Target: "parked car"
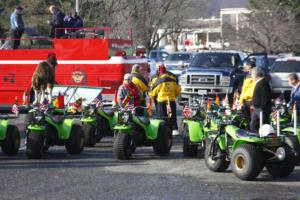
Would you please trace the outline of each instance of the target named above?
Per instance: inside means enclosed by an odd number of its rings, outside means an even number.
[[[250,59],[255,59],[258,64],[258,66],[267,69],[267,57],[265,53],[256,53],[248,55],[248,56],[242,52],[236,51],[204,51],[194,55],[191,62],[188,67],[184,70],[179,78],[179,81],[182,88],[182,94],[180,100],[182,102],[186,101],[190,97],[201,95],[206,95],[211,96],[217,94],[225,95],[226,94],[232,95],[235,90],[241,87],[245,74],[243,70],[243,64]]]
[[[168,56],[169,56],[169,53],[165,52],[167,51],[157,50],[153,50],[149,52],[149,54],[148,58],[150,62],[152,61],[157,62],[161,62],[165,61]]]
[[[292,88],[288,85],[288,80],[287,78],[290,73],[297,73],[299,77],[300,75],[300,57],[290,57],[286,58],[280,58],[275,61],[271,69],[271,71],[272,89],[273,93],[277,94],[283,92],[287,92],[291,91]]]
[[[170,54],[165,51],[159,50],[153,50],[149,52],[148,61],[148,62],[150,69],[150,77],[152,77],[155,73],[156,69],[156,65],[158,62],[162,62],[166,60],[166,59],[169,55]]]
[[[277,59],[280,57],[276,55],[268,55],[267,59],[268,57],[268,67],[271,68],[271,67],[274,63],[276,60]]]
[[[189,64],[193,55],[192,53],[188,52],[176,52],[169,54],[169,55],[165,61],[164,62],[166,69],[171,72],[177,76],[179,76],[185,67],[187,67]]]

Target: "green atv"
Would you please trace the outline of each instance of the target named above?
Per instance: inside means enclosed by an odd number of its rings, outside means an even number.
[[[189,101],[189,105],[185,105],[183,111],[184,118],[182,123],[183,141],[183,152],[184,156],[189,157],[193,157],[197,156],[198,152],[200,152],[200,157],[203,157],[204,153],[205,145],[205,140],[207,136],[207,132],[205,130],[205,111],[201,102],[197,99],[193,99],[193,101]]]
[[[115,134],[115,138],[113,147],[115,157],[119,159],[129,159],[131,155],[135,150],[139,146],[152,146],[155,153],[159,155],[165,155],[169,153],[172,146],[172,133],[167,121],[160,119],[150,119],[146,116],[139,113],[144,112],[144,108],[137,107],[133,109],[121,109],[117,112],[118,118],[118,123],[114,126]]]
[[[29,111],[27,118],[26,145],[26,153],[28,158],[36,159],[41,158],[43,154],[47,152],[49,147],[55,145],[64,146],[69,154],[80,154],[84,147],[84,134],[80,121],[73,118],[68,118],[65,114],[65,110],[60,109],[56,109],[50,108],[44,111],[37,108]]]
[[[184,155],[188,157],[192,157],[196,156],[198,152],[198,148],[200,147],[200,154],[203,158],[205,147],[205,142],[209,132],[214,132],[218,130],[218,122],[215,120],[221,116],[223,118],[230,118],[233,123],[240,127],[247,127],[250,123],[238,112],[234,112],[234,114],[228,105],[221,106],[214,103],[210,103],[209,109],[207,109],[208,100],[212,100],[203,98],[199,100],[195,99],[190,101],[191,107],[185,106],[183,112],[185,116],[183,122],[183,151]]]
[[[219,127],[218,131],[209,135],[206,142],[205,159],[206,166],[212,171],[217,172],[222,172],[226,170],[231,162],[232,170],[237,177],[243,180],[254,180],[259,174],[265,166],[269,172],[273,177],[285,177],[289,175],[293,172],[296,161],[295,152],[289,145],[284,136],[276,136],[276,134],[272,134],[262,137],[255,133],[252,133],[233,125],[227,125],[232,124],[231,120],[227,118],[218,120]]]
[[[277,107],[275,111],[278,111],[278,116],[280,120],[281,121],[275,120],[273,116],[273,124],[281,128],[281,132],[284,136],[285,135],[287,141],[297,154],[296,159],[297,159],[297,163],[300,162],[300,129],[297,124],[299,120],[297,118],[291,116],[296,116],[296,110],[292,115],[288,110],[288,109],[286,105],[282,105],[279,107]]]
[[[113,110],[109,111],[104,110],[104,108],[96,108],[96,104],[88,104],[84,109],[83,113],[83,117],[81,120],[83,124],[82,126],[84,131],[85,141],[85,146],[92,147],[94,147],[96,143],[100,141],[103,137],[108,136],[112,136],[114,135],[114,131],[113,126],[117,123],[118,119],[117,115]]]
[[[17,154],[19,150],[20,144],[20,134],[19,129],[14,125],[10,123],[12,122],[8,119],[11,117],[7,116],[0,116],[0,143],[2,150],[2,151],[4,154],[9,156]]]

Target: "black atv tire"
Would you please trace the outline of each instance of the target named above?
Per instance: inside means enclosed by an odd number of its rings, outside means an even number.
[[[153,146],[153,149],[156,154],[161,155],[165,155],[169,153],[172,147],[172,144],[173,142],[171,129],[167,126],[167,123],[163,122],[160,125],[158,130],[157,139]]]
[[[82,127],[84,132],[84,136],[85,146],[88,147],[94,147],[97,142],[96,138],[95,137],[96,127],[92,125],[85,123],[84,123]]]
[[[9,156],[17,154],[19,150],[20,144],[20,133],[18,128],[14,125],[8,125],[6,136],[2,144],[2,150],[4,154]]]
[[[188,126],[184,126],[183,131],[183,153],[185,157],[196,157],[198,152],[198,145],[194,145],[190,143],[189,133]]]
[[[269,173],[274,177],[281,177],[281,178],[289,176],[293,171],[296,164],[296,156],[292,155],[291,155],[287,157],[286,158],[284,161],[274,163],[270,163],[266,164],[266,167]]]
[[[69,140],[66,142],[65,147],[68,153],[71,154],[80,154],[84,148],[84,133],[82,127],[79,125],[76,124],[72,127]]]
[[[300,161],[300,146],[299,141],[297,137],[298,136],[290,135],[286,135],[285,138],[285,143],[297,153],[296,158],[296,163],[299,163]]]
[[[211,146],[212,144],[213,146],[212,139],[206,139],[206,145],[204,155],[205,161],[205,165],[206,163],[207,168],[214,172],[224,172],[228,167],[230,163],[230,162],[226,160],[226,155],[222,156],[221,157],[222,152],[221,149],[220,149],[218,144],[216,144],[217,151],[217,155],[221,156],[220,158],[216,159],[218,160],[213,160],[211,155],[209,155]]]
[[[29,133],[28,133],[26,145],[26,154],[29,159],[39,159],[42,157],[43,151],[44,138],[43,133],[37,132],[31,132]]]
[[[116,158],[122,160],[126,160],[130,158],[134,148],[132,145],[132,140],[131,136],[127,133],[125,133],[119,132],[119,134],[118,132],[114,141],[113,150],[114,148],[114,154]]]
[[[234,150],[231,160],[231,165],[233,173],[239,178],[243,180],[252,180],[256,179],[256,178],[262,170],[263,168],[263,159],[261,154],[254,145],[248,144],[242,144]]]

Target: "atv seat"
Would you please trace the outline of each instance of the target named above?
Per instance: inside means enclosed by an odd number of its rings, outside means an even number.
[[[64,119],[64,116],[58,115],[52,115],[54,116],[49,116],[50,119],[54,122],[58,124],[59,124],[63,123]]]
[[[137,117],[139,121],[146,125],[149,125],[150,123],[150,119],[147,117],[143,116],[139,116]]]
[[[237,132],[237,137],[241,138],[244,137],[258,137],[259,135],[255,133],[242,129],[239,129]]]

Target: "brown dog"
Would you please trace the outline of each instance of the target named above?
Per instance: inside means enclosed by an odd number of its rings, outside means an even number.
[[[49,93],[49,102],[53,101],[52,100],[52,92],[53,86],[55,82],[55,68],[57,64],[57,60],[55,54],[51,53],[50,53],[47,60],[40,63],[38,65],[33,74],[31,84],[33,91],[34,89],[35,95],[35,99],[33,103],[35,105],[40,104],[44,101],[45,97],[45,92],[48,87]]]

